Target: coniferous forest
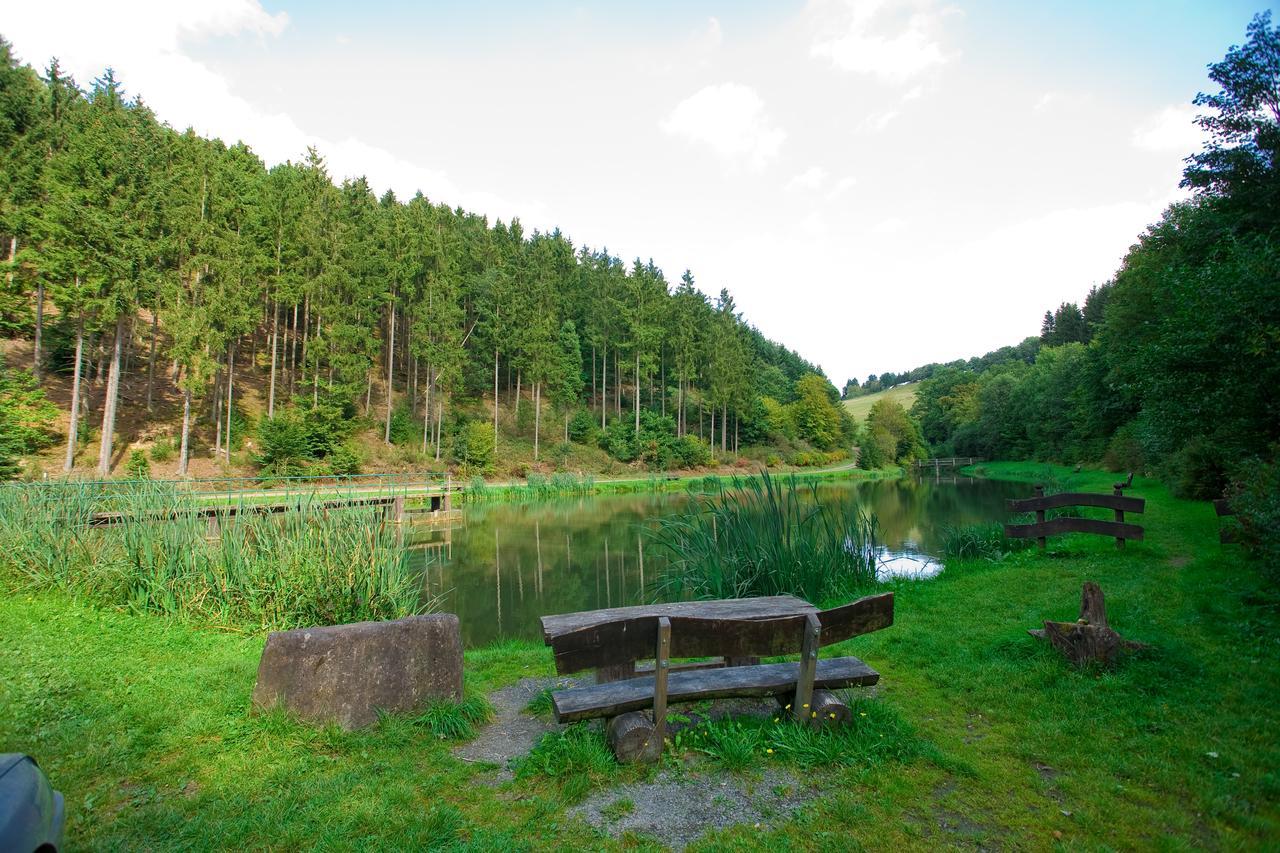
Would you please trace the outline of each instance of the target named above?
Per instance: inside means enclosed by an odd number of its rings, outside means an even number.
[[[232,145],[168,127],[110,71],[83,87],[52,65],[42,73],[16,62],[9,44],[0,40],[0,222],[7,262],[0,304],[0,334],[32,341],[30,364],[8,364],[1,381],[10,407],[0,456],[13,476],[16,457],[65,441],[65,472],[94,457],[99,476],[123,469],[119,424],[122,376],[138,391],[126,405],[156,410],[161,382],[176,390],[179,412],[168,440],[181,476],[197,454],[229,462],[251,431],[253,468],[279,474],[356,472],[361,462],[349,439],[358,432],[416,452],[416,462],[460,463],[472,472],[491,471],[505,433],[531,438],[533,460],[565,453],[571,442],[604,449],[612,459],[654,468],[697,467],[750,446],[782,442],[790,461],[813,464],[835,459],[852,444],[852,428],[821,370],[745,323],[727,289],[708,300],[687,270],[674,285],[654,263],[574,244],[560,230],[527,233],[518,220],[494,222],[419,194],[407,200],[376,192],[363,177],[336,179],[316,149],[270,169],[242,142]],[[58,435],[38,383],[51,372],[70,378],[69,426]],[[251,381],[263,408],[255,419],[238,404]]]

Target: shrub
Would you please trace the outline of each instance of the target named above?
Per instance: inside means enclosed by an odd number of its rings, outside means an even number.
[[[495,449],[492,425],[487,422],[470,421],[460,430],[454,441],[453,451],[456,461],[468,471],[486,472],[491,468]]]
[[[1174,494],[1180,497],[1201,500],[1211,500],[1221,496],[1226,489],[1228,481],[1224,451],[1206,438],[1195,438],[1186,444],[1171,460],[1172,488]]]
[[[410,413],[406,406],[401,405],[394,408],[392,412],[390,427],[390,438],[392,443],[398,445],[420,438],[421,434],[417,420]]]
[[[172,437],[165,437],[157,440],[153,445],[150,451],[150,456],[153,461],[160,463],[164,463],[169,461],[177,454],[177,441]]]
[[[1113,472],[1142,471],[1144,465],[1144,452],[1133,424],[1126,424],[1118,429],[1109,442],[1102,461],[1107,469]]]
[[[324,467],[329,474],[336,476],[348,476],[360,473],[362,464],[361,458],[357,451],[349,444],[345,443],[334,448],[324,459]]]
[[[595,416],[589,410],[579,409],[570,419],[568,429],[569,436],[572,441],[582,444],[591,444],[596,443],[599,430]]]
[[[1268,462],[1259,461],[1242,467],[1228,493],[1236,515],[1226,522],[1236,528],[1236,538],[1244,548],[1272,573],[1280,573],[1280,457],[1275,456]]]
[[[704,467],[711,464],[713,456],[709,444],[693,435],[687,434],[675,442],[673,446],[674,457],[680,467],[687,468]]]
[[[260,421],[257,433],[259,448],[253,459],[263,470],[277,476],[295,476],[304,472],[307,462],[312,456],[311,430],[295,412],[287,411]]]
[[[130,452],[126,466],[126,474],[127,478],[136,480],[149,479],[151,475],[150,463],[145,452],[140,449],[136,449]]]

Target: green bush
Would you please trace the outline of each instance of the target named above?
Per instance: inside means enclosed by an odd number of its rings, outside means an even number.
[[[713,457],[710,445],[693,435],[687,434],[675,442],[672,448],[674,457],[679,467],[686,468],[704,467],[711,464]]]
[[[1172,491],[1179,497],[1200,500],[1212,500],[1224,494],[1228,481],[1226,458],[1223,450],[1208,439],[1194,437],[1171,459],[1170,468]]]
[[[136,449],[130,452],[126,466],[126,475],[128,479],[138,480],[150,478],[151,474],[150,464],[146,453],[140,449]]]
[[[400,445],[421,438],[421,432],[417,419],[412,416],[406,406],[401,405],[393,409],[390,426],[390,439],[393,444]]]
[[[1270,461],[1257,460],[1242,467],[1228,492],[1235,515],[1224,523],[1235,529],[1237,541],[1271,574],[1280,574],[1280,456],[1274,455]]]
[[[1117,430],[1108,443],[1103,459],[1103,463],[1109,471],[1116,472],[1141,471],[1144,467],[1144,452],[1134,424],[1126,424]]]
[[[258,427],[258,451],[254,456],[255,463],[266,472],[278,476],[296,476],[305,472],[307,463],[312,457],[311,431],[298,414],[292,411],[285,411],[271,418],[262,419]]]
[[[569,436],[572,441],[582,444],[591,444],[596,443],[599,432],[597,419],[591,411],[584,409],[579,409],[572,417],[569,422],[568,429]]]
[[[454,439],[453,450],[454,459],[469,472],[485,473],[491,469],[495,450],[493,430],[491,423],[480,421],[472,421],[465,424]]]
[[[153,445],[150,451],[150,456],[153,461],[160,463],[164,463],[169,461],[177,454],[177,441],[172,437],[164,437],[156,441]]]
[[[336,476],[349,476],[361,473],[362,461],[360,455],[350,444],[343,444],[334,448],[324,459],[324,467],[327,473]]]

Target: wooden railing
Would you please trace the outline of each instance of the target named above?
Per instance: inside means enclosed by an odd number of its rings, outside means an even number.
[[[923,460],[917,460],[914,464],[917,471],[932,469],[939,472],[944,468],[960,468],[975,464],[984,460],[977,457],[954,457],[952,458],[939,458]]]
[[[1125,523],[1124,512],[1144,513],[1145,499],[1124,496],[1122,484],[1116,484],[1112,494],[1082,493],[1061,493],[1045,496],[1043,486],[1036,486],[1034,498],[1007,500],[1007,507],[1012,512],[1036,512],[1036,522],[1028,524],[1005,524],[1005,535],[1010,538],[1036,538],[1038,546],[1043,550],[1048,536],[1080,532],[1115,537],[1117,548],[1123,548],[1127,539],[1141,540],[1145,537],[1141,525]],[[1065,516],[1047,520],[1046,511],[1067,507],[1093,507],[1113,510],[1113,521]]]

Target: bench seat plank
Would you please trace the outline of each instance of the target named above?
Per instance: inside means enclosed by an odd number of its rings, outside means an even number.
[[[605,623],[643,617],[674,616],[731,619],[767,619],[816,612],[817,608],[802,599],[788,595],[709,601],[692,601],[622,607],[545,616],[541,618],[545,642],[564,634]]]
[[[787,694],[795,690],[799,667],[797,662],[670,672],[668,680],[668,702],[675,703],[734,697],[760,697]],[[652,707],[655,685],[653,676],[644,676],[631,679],[558,691],[551,695],[557,721],[563,723],[601,717],[607,717]],[[872,685],[878,682],[879,674],[856,657],[818,660],[814,687],[825,689]]]

